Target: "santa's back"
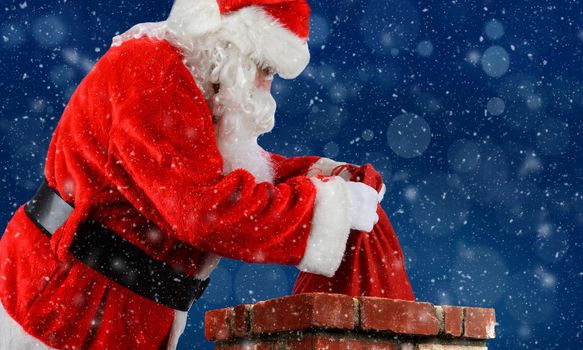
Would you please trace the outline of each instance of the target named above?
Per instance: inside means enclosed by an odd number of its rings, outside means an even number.
[[[158,349],[168,341],[175,315],[175,310],[136,294],[75,258],[69,250],[80,223],[90,221],[98,222],[150,256],[190,276],[195,276],[208,258],[207,254],[181,242],[152,222],[157,214],[148,200],[122,184],[136,183],[131,174],[127,174],[109,150],[116,141],[110,137],[124,138],[119,131],[132,132],[123,118],[144,118],[139,123],[152,123],[144,97],[153,87],[177,87],[200,95],[190,74],[183,64],[180,52],[166,41],[142,37],[110,49],[81,83],[71,98],[53,135],[46,160],[45,175],[48,186],[74,208],[64,224],[54,232],[47,232],[28,216],[23,205],[17,210],[7,227],[0,244],[0,299],[5,310],[27,333],[55,348],[128,349]],[[29,349],[31,342],[13,342],[6,348],[3,343],[11,341],[6,329],[0,329],[0,348]],[[157,100],[153,90],[150,103],[168,103]],[[165,162],[163,154],[160,159],[142,160],[149,162]],[[153,125],[151,132],[154,138],[159,124]],[[128,115],[127,108],[136,110]],[[3,322],[1,328],[7,327],[8,323]],[[201,118],[211,118],[203,114]]]

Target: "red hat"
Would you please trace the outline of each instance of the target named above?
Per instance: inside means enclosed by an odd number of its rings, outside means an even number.
[[[306,0],[175,0],[173,7],[167,21],[171,29],[181,36],[192,37],[209,33],[215,33],[219,38],[230,42],[237,46],[244,54],[248,55],[260,65],[272,67],[284,78],[293,78],[300,74],[308,63],[310,58],[307,42],[309,31],[310,8]]]

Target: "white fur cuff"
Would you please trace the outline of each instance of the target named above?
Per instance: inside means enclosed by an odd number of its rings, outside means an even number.
[[[332,277],[341,264],[350,231],[350,210],[351,206],[349,193],[344,180],[339,177],[333,177],[325,182],[315,178],[311,179],[317,190],[311,229],[306,251],[302,260],[297,267],[302,271]]]

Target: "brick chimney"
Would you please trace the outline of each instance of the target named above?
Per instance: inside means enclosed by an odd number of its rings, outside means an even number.
[[[354,298],[346,295],[314,293],[315,294],[303,294],[260,302],[253,305],[244,305],[223,309],[208,311],[205,316],[205,334],[207,339],[215,342],[215,350],[280,350],[284,349],[299,350],[321,349],[334,350],[487,350],[486,340],[495,338],[495,309],[449,306],[435,306],[429,303],[423,303],[367,297]]]

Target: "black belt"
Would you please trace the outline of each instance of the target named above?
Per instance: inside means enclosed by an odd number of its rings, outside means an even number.
[[[188,311],[192,304],[199,299],[208,285],[209,279],[203,281],[186,275],[173,268],[166,263],[152,258],[143,251],[125,239],[95,221],[87,221],[81,223],[78,227],[69,251],[78,259],[111,280],[116,282],[137,294],[156,302],[177,310]],[[26,204],[24,209],[29,218],[46,234],[50,237],[66,220],[73,210],[72,206],[66,202],[44,181],[31,201]]]

